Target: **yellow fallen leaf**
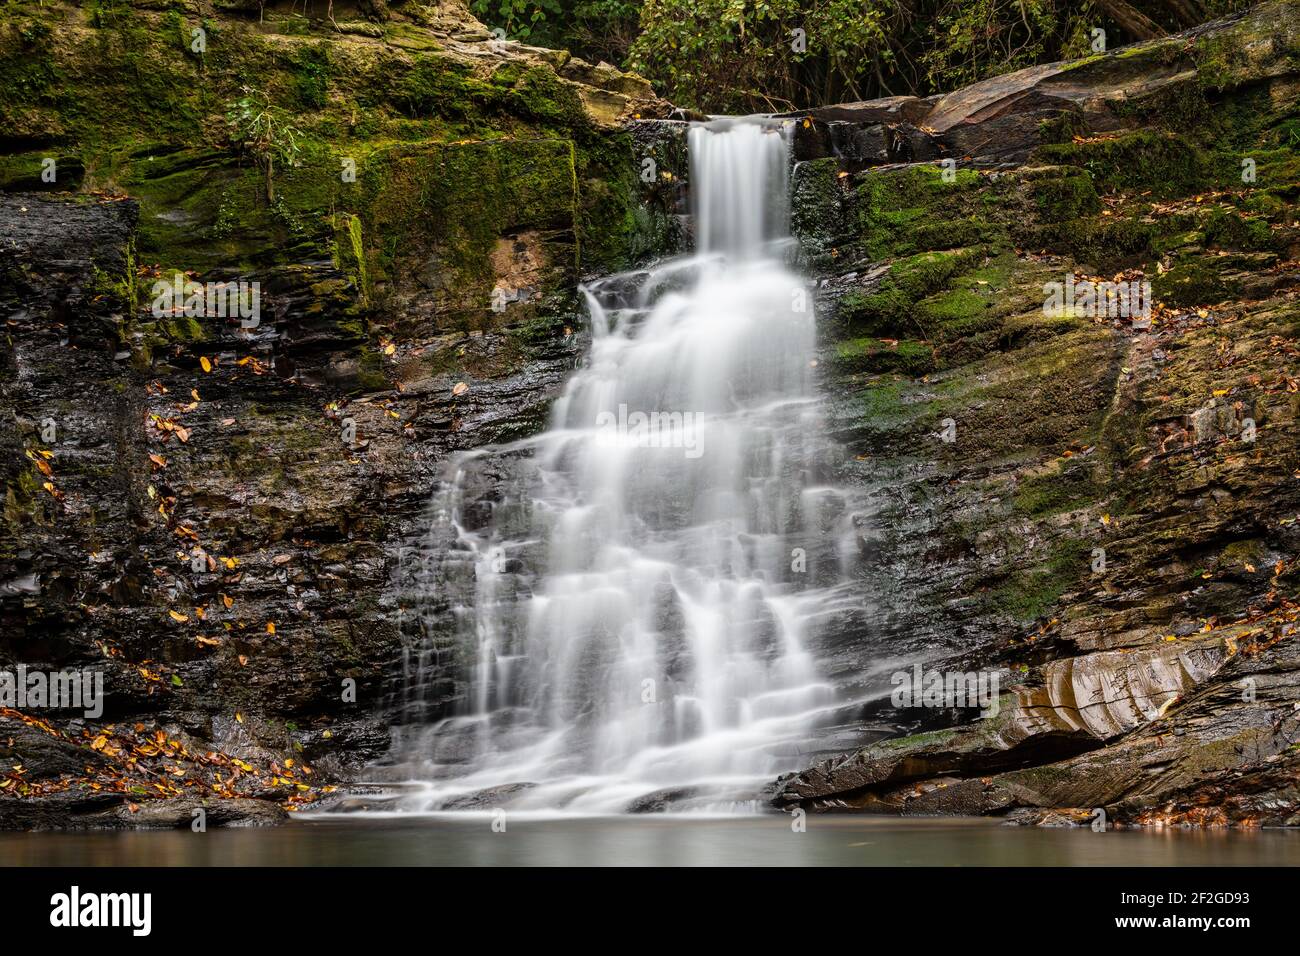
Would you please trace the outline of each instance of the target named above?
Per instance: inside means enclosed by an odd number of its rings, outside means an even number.
[[[205,356],[200,357],[200,366],[205,373],[210,373],[213,367],[211,361]]]
[[[266,625],[266,632],[273,635],[276,633],[275,624],[272,622],[268,622]]]
[[[185,622],[189,620],[188,616],[174,610],[169,610],[169,614],[172,619],[179,622]]]

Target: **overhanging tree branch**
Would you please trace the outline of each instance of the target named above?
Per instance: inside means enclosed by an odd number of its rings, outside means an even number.
[[[1128,34],[1136,40],[1145,40],[1154,39],[1166,35],[1167,31],[1157,23],[1123,0],[1099,0],[1099,6],[1110,18]]]

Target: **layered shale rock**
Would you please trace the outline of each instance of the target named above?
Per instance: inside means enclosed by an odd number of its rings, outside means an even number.
[[[0,740],[9,740],[0,823],[105,825],[104,801],[138,805],[128,816],[157,825],[149,797],[301,801],[385,752],[403,650],[420,635],[409,605],[429,498],[449,451],[534,432],[585,342],[576,284],[653,252],[677,226],[642,203],[641,152],[625,121],[667,113],[640,78],[497,38],[457,4],[393,4],[368,19],[338,4],[334,22],[279,2],[240,10],[124,3],[91,6],[13,3],[0,18],[0,303],[7,343],[0,364],[0,443],[5,491],[0,537],[0,668],[93,668],[105,674],[104,716],[0,711]],[[260,314],[183,308],[188,295],[160,303],[159,288],[192,282],[257,285]],[[33,801],[61,801],[55,813],[32,811]]]
[[[818,283],[828,399],[837,432],[855,455],[844,480],[865,487],[874,506],[859,518],[869,611],[819,648],[860,703],[853,720],[895,726],[894,738],[824,760],[777,785],[777,805],[906,813],[998,813],[1020,820],[1088,822],[1099,807],[1121,822],[1295,823],[1297,673],[1294,668],[1297,570],[1297,364],[1300,161],[1295,131],[1300,120],[1300,6],[1276,2],[1188,33],[1077,62],[1023,70],[932,101],[894,99],[812,111],[800,126],[795,222]],[[971,708],[899,709],[890,704],[890,674],[920,661],[931,669],[999,675],[1004,705],[996,718],[975,721]],[[1146,319],[1086,307],[1046,310],[1051,282],[1150,282],[1156,305]]]

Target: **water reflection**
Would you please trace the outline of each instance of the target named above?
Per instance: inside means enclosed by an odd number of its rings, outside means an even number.
[[[706,818],[691,816],[563,818],[510,817],[505,833],[493,833],[490,815],[458,814],[397,820],[343,818],[297,821],[278,829],[156,832],[0,834],[0,862],[12,866],[346,866],[350,865],[563,866],[1269,866],[1300,864],[1300,832],[1279,830],[1250,831],[1186,830],[1093,832],[1087,829],[1010,828],[988,820],[903,820],[855,817],[809,817],[805,833],[794,833],[785,817]]]

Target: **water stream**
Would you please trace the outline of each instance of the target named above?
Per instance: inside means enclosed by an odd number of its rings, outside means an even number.
[[[690,255],[584,288],[592,332],[591,355],[566,385],[544,434],[511,446],[479,449],[455,459],[436,500],[428,550],[439,557],[429,596],[431,630],[453,636],[409,660],[407,713],[417,717],[396,734],[397,776],[412,778],[397,805],[410,811],[494,807],[598,813],[657,808],[746,808],[778,773],[807,766],[816,730],[835,706],[835,693],[808,648],[809,630],[850,596],[842,586],[852,539],[842,496],[824,477],[830,450],[820,427],[814,384],[815,322],[810,294],[788,263],[789,127],[779,122],[750,119],[696,125],[688,131],[697,250]],[[418,720],[450,666],[464,676],[456,712]]]

